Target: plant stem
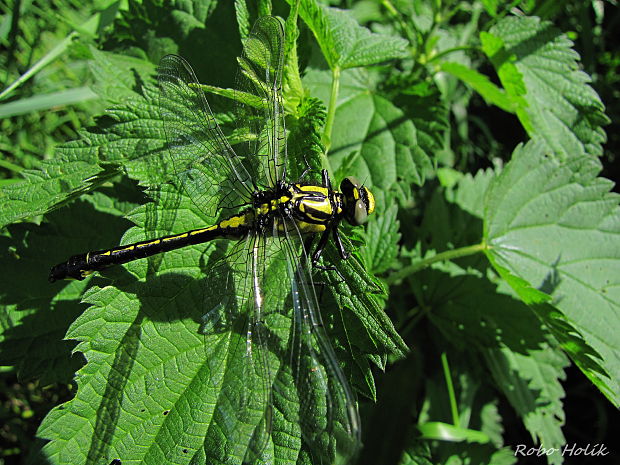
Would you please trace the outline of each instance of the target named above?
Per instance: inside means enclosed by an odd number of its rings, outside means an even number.
[[[428,64],[451,53],[462,51],[477,51],[481,50],[477,47],[469,46],[459,46],[444,50],[437,54],[432,56],[427,60],[425,64]]]
[[[330,96],[330,100],[328,105],[326,121],[323,136],[323,143],[325,147],[325,154],[328,153],[331,146],[331,138],[336,109],[339,90],[341,68],[337,66],[332,69],[332,83]]]
[[[459,425],[459,416],[454,389],[453,383],[452,382],[451,375],[446,353],[442,352],[441,356],[441,360],[449,398],[452,417],[453,425],[457,428]]]
[[[398,11],[392,4],[390,0],[381,0],[381,3],[398,24],[400,28],[402,33],[406,36],[412,46],[417,46],[416,39],[416,35],[415,31],[412,31],[408,24],[404,21],[401,15]]]
[[[388,276],[386,280],[387,284],[392,284],[405,278],[429,266],[434,263],[447,260],[451,260],[462,257],[482,252],[489,248],[486,243],[482,242],[482,243],[442,252],[436,255],[418,262],[402,269]]]

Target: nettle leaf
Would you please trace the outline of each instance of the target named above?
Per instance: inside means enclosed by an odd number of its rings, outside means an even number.
[[[106,112],[106,116],[99,118],[99,125],[80,132],[81,139],[58,146],[55,160],[40,161],[38,170],[26,170],[22,172],[23,182],[3,186],[0,192],[0,226],[22,219],[45,213],[77,197],[93,190],[125,170],[129,176],[148,186],[160,183],[169,178],[172,171],[164,150],[164,133],[157,103],[159,92],[153,85],[147,85],[143,88],[144,96],[130,90],[127,72],[116,76],[123,84],[105,87],[104,96],[109,99],[123,101]],[[112,72],[110,68],[114,59],[104,52],[96,52],[92,67],[98,69],[97,73]]]
[[[560,382],[564,379],[564,368],[569,363],[552,336],[565,332],[547,328],[543,323],[550,320],[537,317],[537,312],[532,312],[515,291],[507,292],[505,283],[496,284],[497,278],[481,255],[475,255],[449,263],[438,263],[415,276],[424,290],[425,304],[433,308],[428,318],[459,351],[468,350],[482,354],[498,388],[504,393],[517,413],[523,418],[524,426],[546,447],[560,447],[563,443],[562,427],[563,421],[562,399],[564,395]],[[430,202],[424,221],[420,240],[431,246],[440,247],[443,241],[454,241],[452,247],[471,243],[481,236],[481,226],[478,217],[482,215],[484,194],[495,179],[495,173],[491,170],[477,172],[476,177],[464,176],[453,189],[447,191],[446,196],[454,204],[442,203],[438,195]],[[440,234],[444,230],[461,231],[457,236]]]
[[[117,460],[159,464],[173,461],[219,463],[232,451],[241,461],[250,447],[245,434],[251,434],[257,424],[241,424],[231,410],[230,396],[241,392],[237,389],[222,390],[219,384],[222,379],[232,386],[259,392],[270,380],[254,383],[246,377],[247,333],[242,326],[220,330],[216,320],[202,317],[218,306],[207,306],[206,299],[220,298],[222,279],[212,279],[213,252],[225,253],[214,243],[182,249],[101,272],[102,277],[114,277],[114,286],[96,286],[86,293],[83,301],[91,305],[72,325],[66,337],[79,341],[76,351],[82,352],[88,363],[79,371],[76,398],[48,415],[38,434],[50,440],[44,451],[53,463],[78,463]],[[388,353],[402,355],[407,348],[380,307],[385,293],[355,260],[342,269],[351,279],[338,293],[349,311],[325,315],[326,327],[338,331],[341,350],[352,352],[346,359],[356,377],[355,383],[368,397],[376,396],[369,360],[383,367]],[[148,185],[166,177],[169,167],[163,146],[163,132],[156,105],[157,90],[145,84],[143,94],[113,107],[104,130],[93,136],[100,158],[123,167],[130,177]],[[299,421],[299,394],[287,368],[287,357],[278,358],[276,352],[266,354],[270,361],[270,375],[274,375],[272,430],[264,453],[278,463],[307,462],[309,451],[302,439],[303,423]],[[188,199],[168,185],[149,193],[158,201],[139,208],[130,218],[139,226],[128,231],[121,242],[129,243],[153,237],[192,229],[213,222]],[[291,283],[276,282],[286,273],[275,269],[265,270],[265,297],[290,303]],[[267,323],[270,332],[286,346],[287,339],[282,336],[294,324],[290,313]],[[307,119],[299,124],[314,133],[322,115],[322,105],[308,100]],[[302,140],[301,132],[296,132],[296,143],[314,153],[318,137],[313,133]],[[127,431],[146,431],[139,445],[129,438]],[[247,283],[239,286],[239,295],[245,295],[250,288]],[[311,393],[318,397],[325,395],[325,385]],[[83,249],[101,249],[111,244],[98,244]],[[270,251],[266,251],[265,256],[283,265]]]
[[[414,229],[412,236],[421,243],[422,247],[432,253],[436,251],[443,251],[447,249],[470,245],[479,242],[482,228],[480,219],[466,211],[458,205],[452,205],[443,197],[454,195],[449,192],[445,194],[442,189],[436,189],[425,203],[423,219],[421,225]]]
[[[320,133],[325,121],[325,108],[323,104],[319,99],[312,97],[307,97],[302,100],[297,108],[297,118],[293,119],[287,128],[288,134],[288,139],[287,148],[289,156],[289,164],[287,171],[292,179],[299,179],[306,168],[306,164],[312,169],[314,174],[319,175],[321,168],[321,159],[324,149],[320,139]],[[303,164],[299,163],[298,160],[305,160]],[[317,177],[316,181],[321,181]]]
[[[549,339],[539,320],[523,302],[513,296],[498,292],[497,285],[489,276],[489,265],[482,254],[465,257],[453,262],[438,262],[417,274],[415,281],[423,290],[425,304],[434,309],[427,317],[459,350],[496,348],[500,345],[518,353],[526,354],[531,350],[536,350]],[[461,205],[448,203],[438,191],[427,205],[421,227],[414,234],[427,250],[426,254],[431,256],[437,251],[442,251],[447,247],[454,248],[470,244],[480,238],[482,227],[481,221],[462,209]],[[468,182],[464,190],[472,192],[472,184],[485,188],[486,174],[482,176],[477,176],[473,184]],[[447,197],[455,195],[448,191]]]
[[[157,185],[168,180],[173,172],[165,147],[165,135],[159,109],[159,89],[155,86],[154,81],[147,73],[155,71],[153,66],[148,67],[140,60],[136,60],[135,67],[130,67],[131,62],[124,64],[124,60],[116,55],[105,52],[95,52],[90,66],[97,80],[96,90],[104,97],[113,104],[99,120],[99,128],[90,130],[91,145],[98,146],[99,163],[123,167],[129,177],[147,186]],[[136,89],[136,74],[145,75],[141,87]]]
[[[117,458],[123,461],[138,460],[143,463],[169,463],[175,457],[200,457],[204,435],[213,411],[206,406],[214,404],[213,391],[207,383],[211,375],[210,369],[225,357],[228,349],[217,350],[230,334],[206,340],[200,333],[201,319],[205,312],[199,264],[204,251],[197,246],[166,254],[160,264],[157,277],[146,280],[150,260],[144,260],[107,272],[118,277],[115,286],[93,287],[83,300],[91,306],[72,325],[66,337],[80,341],[77,348],[87,358],[87,364],[77,373],[78,388],[75,398],[51,412],[40,426],[39,435],[51,440],[43,451],[53,463],[108,463]],[[167,217],[166,209],[175,214],[175,230],[187,229],[199,223],[200,219],[192,210],[193,206],[188,199],[169,201],[164,198],[159,202],[158,217]],[[131,218],[143,227],[148,220],[148,209],[142,206]],[[143,228],[137,227],[127,232],[124,243],[144,238]],[[142,431],[140,445],[127,440],[126,431],[136,429]],[[196,429],[180,426],[189,418]]]
[[[59,381],[68,383],[81,362],[79,354],[70,355],[75,344],[62,339],[71,323],[85,308],[79,301],[90,280],[69,282],[60,290],[46,282],[50,266],[65,260],[68,256],[87,250],[99,248],[104,244],[115,245],[128,225],[128,221],[118,217],[119,213],[111,211],[114,200],[100,193],[97,198],[86,196],[84,201],[74,202],[71,209],[61,209],[53,212],[45,218],[49,221],[39,226],[27,223],[8,226],[10,237],[1,237],[2,249],[14,250],[14,254],[3,254],[0,258],[1,268],[15,271],[5,275],[5,286],[2,291],[1,302],[6,312],[8,326],[3,328],[3,340],[0,344],[1,363],[5,365],[16,365],[21,379],[37,378],[44,384]],[[108,213],[95,211],[99,206],[103,207]]]
[[[330,159],[333,166],[345,165],[342,172],[355,172],[358,178],[368,185],[377,187],[381,190],[395,189],[402,200],[410,197],[410,183],[421,185],[428,174],[432,173],[432,162],[428,155],[416,142],[417,133],[414,125],[399,108],[381,96],[369,91],[368,74],[362,70],[343,71],[334,128],[331,139]],[[327,71],[310,70],[304,78],[304,83],[313,95],[327,102],[331,83],[331,74]]]
[[[345,333],[348,338],[347,347],[356,347],[361,349],[363,353],[375,355],[394,355],[402,358],[408,351],[408,347],[396,331],[392,322],[382,309],[386,296],[383,286],[368,274],[355,255],[346,260],[341,260],[335,247],[331,243],[325,253],[330,262],[335,264],[338,269],[326,274],[326,279],[337,303],[345,329]],[[363,335],[358,331],[350,331],[346,330],[347,325],[355,326],[355,322],[349,317],[344,314],[351,310],[361,324],[356,330],[363,330]],[[352,250],[352,246],[347,236],[341,237],[346,250]]]
[[[484,213],[484,199],[489,185],[493,180],[496,175],[495,171],[491,169],[480,170],[473,176],[469,174],[463,175],[458,181],[455,187],[446,192],[446,199],[451,202],[456,204],[463,210],[477,218],[482,218]]]
[[[112,173],[105,170],[96,164],[96,149],[90,145],[86,138],[81,140],[68,143],[61,147],[62,155],[55,160],[45,160],[40,163],[38,170],[25,170],[21,173],[24,179],[22,182],[5,185],[0,188],[0,228],[16,221],[43,214],[70,198],[88,191],[108,179]]]
[[[408,42],[402,38],[373,33],[359,24],[349,12],[333,8],[329,8],[310,0],[303,0],[300,5],[300,15],[312,31],[331,70],[332,69],[344,69],[375,64],[397,58],[403,58],[408,56]]]
[[[205,24],[210,17],[217,4],[216,0],[193,0],[168,3],[161,0],[146,0],[139,3],[129,3],[127,7],[121,10],[115,21],[114,33],[107,36],[106,49],[131,49],[133,55],[148,55],[154,62],[167,53],[173,52],[190,43],[204,50],[201,43],[196,43],[204,38],[195,32],[205,30]]]
[[[165,135],[158,105],[159,91],[154,85],[147,85],[143,88],[144,96],[137,95],[133,98],[128,98],[124,103],[113,106],[105,112],[106,118],[102,118],[102,129],[100,133],[94,133],[90,135],[92,145],[98,146],[99,162],[123,167],[128,176],[146,186],[152,186],[160,184],[170,179],[174,172],[165,147]]]
[[[497,292],[497,286],[481,276],[473,270],[444,265],[434,265],[432,270],[427,270],[420,274],[420,279],[427,289],[428,301],[433,307],[434,311],[429,317],[442,333],[450,341],[460,350],[475,347],[479,350],[501,346],[517,353],[526,354],[539,348],[542,344],[546,344],[548,336],[537,317],[520,301],[512,297]]]
[[[403,94],[394,101],[411,120],[415,126],[417,143],[419,147],[431,161],[431,165],[426,167],[426,176],[433,170],[437,152],[443,150],[445,142],[444,136],[449,130],[449,124],[448,107],[442,99],[442,95],[436,85],[428,82],[419,82],[403,90]]]
[[[618,335],[620,331],[620,299],[618,294],[620,275],[620,218],[617,195],[609,192],[612,182],[596,177],[600,169],[598,162],[590,158],[578,157],[560,161],[549,155],[545,142],[535,140],[516,149],[511,161],[489,187],[485,201],[484,238],[488,246],[487,255],[496,269],[510,284],[524,302],[530,304],[552,331],[575,362],[615,405],[620,405],[620,354],[618,350]]]
[[[397,217],[398,211],[398,205],[392,200],[392,205],[385,210],[372,221],[369,222],[366,232],[367,237],[366,246],[361,250],[366,262],[376,275],[388,270],[395,264],[399,249],[398,246],[401,236],[399,231],[400,223]],[[390,200],[384,203],[389,204]]]
[[[562,430],[565,418],[563,408],[562,399],[565,394],[561,383],[565,378],[564,369],[570,364],[564,354],[549,347],[543,346],[539,349],[529,351],[526,355],[517,353],[505,348],[491,349],[484,352],[485,360],[499,389],[503,392],[515,410],[523,420],[525,426],[541,446],[547,449],[559,449],[566,443]],[[548,463],[553,464],[562,463],[562,454],[553,454],[548,457]]]
[[[233,450],[243,458],[248,442],[236,444],[235,440],[243,437],[239,429],[252,431],[255,425],[228,424],[236,415],[227,413],[230,391],[221,386],[246,384],[246,334],[243,325],[221,326],[203,318],[213,306],[206,303],[214,298],[223,281],[212,279],[214,257],[224,254],[220,247],[231,242],[223,240],[207,245],[197,245],[107,270],[101,275],[114,278],[114,286],[94,286],[85,295],[84,302],[91,305],[71,326],[66,337],[79,341],[75,350],[83,353],[88,363],[77,374],[78,389],[74,399],[51,412],[44,421],[38,434],[50,441],[43,451],[52,463],[109,463],[114,459],[156,464],[175,462],[224,463],[225,454]],[[373,343],[371,350],[360,353],[357,333],[347,333],[351,340],[340,339],[346,350],[353,351],[361,366],[368,353],[403,353],[406,347],[368,289],[373,285],[355,259],[351,258],[342,268],[348,279],[346,286],[336,291],[363,324]],[[299,414],[298,395],[284,356],[281,360],[273,353],[268,355],[275,382],[272,427],[265,453],[278,463],[296,463],[300,453],[304,455]],[[128,231],[121,243],[129,243],[144,239],[145,228],[156,235],[165,232],[148,226],[152,217],[159,219],[174,218],[162,226],[167,233],[185,231],[204,221],[204,215],[192,201],[169,186],[163,186],[154,212],[149,210],[150,204],[138,208],[130,218],[139,226]],[[290,290],[285,271],[274,267],[266,271],[265,297],[271,302],[277,298],[287,301]],[[289,314],[267,315],[270,332],[287,345],[286,335],[293,324],[292,307]],[[334,320],[335,314],[323,314],[328,328],[342,325]],[[138,444],[127,435],[128,430],[139,432],[141,439]],[[248,389],[261,390],[264,383],[250,384]],[[353,318],[349,315],[340,315],[344,325]],[[275,264],[284,265],[283,260],[275,260]]]
[[[91,46],[89,49],[94,59],[89,64],[89,68],[95,80],[93,90],[101,97],[105,99],[111,104],[119,104],[129,98],[135,98],[139,96],[137,91],[138,79],[150,80],[155,71],[155,67],[151,62],[113,53],[100,51]]]
[[[541,137],[552,151],[565,157],[582,153],[598,156],[602,154],[601,144],[607,139],[601,126],[610,122],[604,113],[604,107],[598,95],[589,85],[590,77],[578,68],[579,55],[571,48],[572,42],[549,22],[542,22],[537,17],[506,17],[488,31],[480,33],[483,49],[493,64],[506,91],[511,97],[516,108],[516,113],[529,135]]]

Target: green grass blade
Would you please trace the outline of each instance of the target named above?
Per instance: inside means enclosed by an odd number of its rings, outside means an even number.
[[[4,118],[39,111],[51,109],[55,107],[62,107],[87,101],[98,97],[89,87],[80,87],[78,88],[64,90],[47,94],[37,95],[32,97],[26,98],[0,105],[0,118]]]
[[[4,98],[8,95],[15,89],[21,85],[54,60],[59,56],[65,52],[72,42],[78,35],[75,31],[71,33],[51,50],[38,61],[28,70],[3,91],[0,94],[0,99]]]

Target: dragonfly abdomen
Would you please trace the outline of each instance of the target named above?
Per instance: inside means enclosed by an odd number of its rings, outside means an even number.
[[[175,235],[171,235],[105,250],[95,251],[72,256],[68,261],[52,267],[49,277],[50,283],[62,279],[73,279],[82,280],[95,271],[99,271],[113,265],[123,264],[138,259],[173,250],[190,245],[203,243],[218,238],[240,239],[252,228],[254,215],[250,209],[228,218],[215,225],[190,231]]]

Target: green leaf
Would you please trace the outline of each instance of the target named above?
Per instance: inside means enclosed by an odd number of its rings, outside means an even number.
[[[407,48],[409,43],[402,38],[373,33],[361,25],[346,11],[326,7],[311,0],[303,0],[300,5],[299,14],[312,31],[331,70],[338,68],[344,69],[375,64],[397,58],[404,58],[408,56]],[[289,0],[289,4],[293,5],[293,0]]]
[[[506,347],[517,353],[526,354],[545,343],[548,337],[540,322],[528,308],[516,299],[497,292],[497,287],[485,279],[478,276],[475,270],[443,265],[434,265],[435,270],[422,273],[420,279],[429,293],[428,302],[435,310],[430,319],[444,335],[447,340],[451,341],[460,350],[474,347],[479,350],[489,348]]]
[[[563,409],[562,400],[565,394],[561,383],[565,378],[564,370],[568,365],[568,361],[564,354],[547,346],[543,346],[539,349],[530,351],[525,355],[514,352],[506,348],[492,349],[484,352],[486,362],[489,367],[498,387],[505,395],[514,409],[523,420],[525,426],[535,439],[536,443],[547,449],[559,449],[566,443],[562,430],[565,418]],[[562,463],[562,454],[553,454],[547,457],[550,464]]]
[[[293,124],[288,126],[288,142],[289,166],[286,171],[290,173],[291,179],[299,179],[306,168],[306,165],[312,169],[316,175],[321,171],[321,158],[324,152],[324,148],[320,140],[320,132],[325,122],[325,108],[321,101],[313,97],[307,97],[302,100],[297,108],[297,118],[293,119]],[[305,160],[303,164],[298,163],[298,160]]]
[[[493,170],[488,169],[486,170],[479,170],[473,177],[469,174],[465,174],[458,182],[456,188],[446,193],[447,200],[458,205],[461,209],[477,218],[482,218],[484,211],[484,199],[489,185],[497,174]]]
[[[564,379],[564,369],[568,361],[551,336],[564,333],[567,329],[545,328],[541,322],[551,318],[537,318],[538,311],[533,312],[524,304],[533,305],[533,300],[512,291],[506,296],[505,284],[498,286],[492,281],[493,277],[488,265],[480,263],[480,257],[472,256],[454,263],[434,264],[431,269],[418,274],[416,278],[424,292],[425,304],[433,309],[428,318],[458,350],[474,351],[483,355],[499,389],[504,393],[517,413],[521,416],[527,429],[547,447],[562,447],[563,406],[561,400],[564,394],[560,381]],[[476,222],[483,209],[483,196],[495,177],[492,170],[478,172],[475,178],[463,177],[453,191],[448,191],[447,195],[455,204],[444,205],[434,198],[429,205],[422,230],[427,233],[419,238],[430,246],[440,247],[442,240],[458,241],[452,246],[458,246],[469,241],[466,237],[452,235],[444,236],[432,231],[468,231],[468,222]],[[468,215],[457,206],[474,214],[468,221]],[[495,439],[496,446],[502,444]],[[432,239],[425,237],[432,234]]]
[[[427,81],[422,81],[410,86],[403,91],[403,95],[399,96],[394,102],[405,114],[409,116],[415,127],[416,133],[416,143],[431,161],[431,165],[426,166],[426,177],[434,172],[438,152],[444,150],[445,140],[444,135],[450,131],[448,109],[437,86]]]
[[[489,437],[480,431],[463,428],[441,422],[428,422],[418,426],[423,438],[457,442],[462,441],[481,443],[485,443],[489,442]]]
[[[149,186],[155,185],[168,180],[173,170],[168,157],[163,151],[164,143],[163,125],[159,115],[158,100],[159,92],[154,86],[147,85],[143,88],[144,96],[132,92],[119,94],[118,87],[108,95],[113,100],[113,95],[125,95],[124,101],[108,110],[106,119],[100,119],[100,126],[81,132],[81,139],[58,146],[56,159],[40,161],[39,170],[24,170],[20,174],[26,179],[19,183],[2,186],[0,193],[0,226],[22,219],[45,213],[74,198],[90,191],[119,174],[121,166],[125,169],[129,176]]]
[[[22,182],[2,186],[0,190],[0,227],[16,221],[46,213],[71,196],[75,196],[87,191],[108,178],[111,174],[106,172],[95,163],[96,155],[96,149],[90,146],[87,140],[70,142],[60,149],[64,151],[63,156],[53,161],[41,161],[39,170],[25,170],[20,173],[24,178]]]
[[[159,91],[155,86],[147,85],[142,89],[144,96],[129,97],[124,103],[113,106],[106,113],[107,120],[103,120],[101,131],[90,133],[91,144],[98,147],[101,163],[122,165],[130,177],[148,186],[158,185],[169,180],[174,171],[165,148],[165,136],[159,110]]]
[[[483,49],[493,64],[506,91],[513,99],[521,122],[530,135],[541,137],[552,151],[563,157],[568,157],[582,153],[598,156],[602,154],[601,144],[607,139],[601,126],[610,122],[604,113],[604,107],[598,95],[589,85],[591,78],[579,69],[578,54],[571,48],[572,43],[567,37],[549,23],[534,17],[508,17],[481,34]]]
[[[90,70],[95,79],[95,84],[92,89],[110,104],[120,104],[129,99],[135,99],[141,97],[138,93],[137,82],[138,77],[147,82],[152,81],[152,76],[155,71],[155,67],[151,62],[130,57],[97,50],[93,46],[89,49],[93,58],[89,65]]]
[[[248,439],[244,432],[252,432],[257,424],[242,425],[235,423],[236,414],[230,413],[229,395],[249,389],[260,399],[263,382],[252,383],[247,372],[246,333],[242,326],[220,327],[202,317],[213,306],[210,301],[221,298],[223,281],[213,272],[214,256],[225,252],[214,245],[198,245],[167,253],[160,259],[141,260],[101,273],[115,278],[115,286],[92,287],[83,300],[91,305],[71,326],[66,337],[80,341],[76,349],[84,354],[88,361],[78,374],[78,389],[74,399],[49,414],[38,434],[51,440],[43,451],[52,463],[109,462],[115,458],[140,460],[144,463],[160,463],[173,459],[220,463],[228,452],[245,455]],[[299,421],[299,401],[286,356],[280,360],[275,351],[267,354],[275,384],[272,429],[265,452],[279,463],[295,463],[302,447],[301,429],[306,424]],[[173,217],[172,232],[184,231],[200,224],[203,215],[189,198],[166,186],[161,193],[155,211],[149,212],[148,205],[138,209],[132,218],[139,226],[130,230],[123,239],[124,244],[144,239],[144,230],[151,217],[162,219]],[[376,351],[402,354],[405,347],[373,296],[348,296],[352,290],[343,288],[341,297],[364,323],[377,344]],[[286,304],[290,289],[282,262],[269,250],[266,255],[275,260],[265,274],[265,296],[269,309],[277,299]],[[266,313],[263,317],[283,354],[288,345],[287,339],[293,320],[289,313]],[[347,286],[368,294],[369,284],[363,270],[352,256],[342,269],[351,280]],[[125,443],[127,430],[146,423],[150,424],[139,445]],[[360,342],[352,333],[346,348],[359,346]],[[328,329],[333,323],[333,315],[324,315]],[[206,281],[202,280],[201,264],[207,269]],[[194,428],[182,428],[191,419]],[[255,345],[252,352],[258,354],[262,347]],[[341,319],[350,320],[350,314]]]
[[[610,193],[611,181],[596,177],[601,167],[591,158],[578,157],[560,161],[549,155],[545,143],[536,140],[515,149],[512,160],[490,186],[485,200],[484,237],[488,247],[487,254],[497,271],[506,279],[525,302],[531,305],[560,341],[563,347],[584,372],[615,405],[620,405],[620,355],[617,342],[620,331],[620,307],[617,292],[620,275],[620,219],[617,194]],[[561,312],[554,311],[550,303]],[[571,326],[579,332],[570,331]]]
[[[427,317],[444,335],[445,339],[453,344],[460,350],[484,350],[491,348],[506,347],[515,352],[525,354],[547,343],[549,337],[542,324],[532,311],[514,295],[506,295],[505,291],[499,290],[489,266],[481,254],[462,258],[455,262],[435,263],[429,268],[417,274],[415,280],[423,290],[424,302],[434,310]],[[480,192],[484,193],[491,171],[479,173],[472,181],[465,179],[455,194],[448,191],[447,198],[454,197],[463,204],[453,204],[445,202],[439,193],[433,196],[427,207],[422,225],[416,233],[418,240],[428,248],[426,255],[431,256],[437,251],[464,246],[480,239],[482,228],[480,220],[463,210],[463,205],[472,205],[470,193],[475,193],[475,198],[480,199]],[[445,234],[444,230],[459,231],[459,234]]]
[[[53,463],[82,463],[102,461],[109,464],[114,458],[130,459],[139,456],[144,463],[164,463],[166,454],[176,453],[180,456],[199,456],[202,446],[200,437],[183,427],[173,434],[182,419],[191,416],[204,436],[212,410],[205,407],[212,401],[209,383],[209,363],[214,366],[226,356],[226,350],[217,351],[210,363],[207,357],[209,352],[225,342],[217,337],[205,341],[199,330],[204,309],[200,289],[199,270],[196,266],[188,267],[184,263],[200,263],[200,247],[188,247],[182,254],[170,253],[165,256],[160,272],[157,278],[144,281],[148,265],[146,260],[128,265],[131,274],[124,270],[111,270],[112,275],[121,275],[116,285],[91,289],[84,300],[91,305],[73,324],[67,336],[80,341],[77,350],[83,352],[88,362],[78,374],[78,390],[74,399],[62,407],[51,412],[41,426],[39,434],[52,440],[43,451]],[[150,425],[138,448],[123,444],[124,432],[139,418]],[[188,199],[181,203],[168,204],[164,198],[159,205],[168,208],[180,207],[182,215],[176,215],[177,228],[186,229],[188,222],[198,223],[200,219],[187,214],[191,206]],[[143,206],[133,219],[145,225],[147,209]],[[135,228],[126,235],[125,242],[139,238],[141,228]],[[157,218],[166,216],[165,208]]]
[[[503,443],[503,438],[504,428],[502,424],[502,417],[500,414],[498,407],[498,400],[495,399],[485,404],[484,404],[480,410],[481,431],[488,435],[492,443],[498,446]]]
[[[290,366],[295,356],[287,351],[293,321],[290,283],[286,279],[285,261],[270,249],[264,255],[274,264],[264,271],[265,299],[288,311],[261,315],[269,331],[261,334],[280,346],[268,352],[261,344],[253,344],[251,357],[268,361],[270,379],[261,379],[248,368],[247,329],[242,322],[251,315],[243,310],[233,327],[220,327],[218,319],[205,315],[223,307],[210,301],[226,296],[225,266],[213,258],[226,252],[219,243],[192,247],[110,269],[100,274],[115,278],[114,286],[92,287],[83,300],[92,305],[76,320],[66,336],[79,341],[78,349],[88,360],[78,375],[78,392],[71,402],[49,414],[38,433],[51,440],[44,451],[53,463],[107,461],[117,458],[160,464],[170,460],[193,460],[199,463],[223,463],[231,456],[251,456],[254,440],[251,435],[264,436],[260,424],[265,414],[265,387],[274,382],[272,425],[264,453],[278,463],[293,463],[311,453],[322,457],[332,453],[307,442],[313,424],[323,424],[327,416],[317,407],[327,392],[324,385],[298,393]],[[385,294],[353,257],[343,270],[351,280],[338,296],[357,317],[342,312],[324,315],[327,328],[336,330],[341,348],[350,352],[351,369],[369,396],[376,397],[369,360],[384,364],[387,354],[402,355],[406,347],[380,306]],[[162,151],[162,125],[156,105],[158,92],[147,83],[142,89],[144,96],[132,96],[112,108],[101,132],[91,135],[102,159],[124,168],[130,177],[148,185],[165,178],[170,167]],[[205,223],[205,213],[169,185],[160,190],[151,192],[159,201],[141,208],[131,217],[139,227],[130,230],[121,242],[129,243],[149,237],[192,229]],[[291,148],[290,154],[313,157],[317,144],[316,131],[324,110],[316,100],[307,99],[300,110],[302,118],[292,134],[300,147]],[[134,428],[136,419],[149,423],[149,431],[140,446],[124,443],[127,429]],[[230,298],[243,299],[252,289],[246,272],[244,280],[227,284],[237,291]],[[238,409],[240,396],[252,404],[247,410]],[[308,411],[300,422],[300,404],[303,400]],[[196,427],[176,434],[189,421]],[[243,250],[238,259],[248,258],[247,250]],[[332,446],[334,439],[326,439],[325,445]],[[193,412],[198,404],[200,412],[196,417]]]
[[[482,3],[488,14],[494,17],[497,15],[498,5],[499,7],[499,1],[497,0],[482,0]]]
[[[342,171],[357,173],[357,177],[371,187],[375,186],[382,190],[396,189],[401,200],[410,196],[410,183],[422,184],[426,176],[432,172],[432,164],[428,154],[416,143],[416,128],[401,110],[384,97],[368,91],[368,76],[361,69],[342,73],[341,88],[331,142],[330,159],[332,166],[338,166],[348,162]],[[326,102],[328,98],[331,79],[329,71],[310,71],[305,75],[304,82],[311,93]],[[349,158],[353,152],[355,157]]]
[[[362,253],[365,258],[365,262],[376,275],[386,271],[395,264],[398,253],[398,246],[401,236],[399,232],[400,224],[397,217],[398,211],[398,207],[394,199],[386,201],[386,205],[392,203],[392,205],[378,215],[375,220],[369,222],[366,232],[367,237],[366,246],[362,249]]]
[[[422,224],[414,230],[414,236],[428,253],[433,255],[437,252],[478,243],[480,239],[482,227],[479,219],[460,208],[447,203],[441,190],[436,190],[428,198],[424,206]]]
[[[326,279],[335,298],[341,321],[346,325],[354,325],[350,318],[344,314],[351,310],[361,324],[364,334],[352,332],[345,329],[345,335],[348,339],[343,345],[347,347],[359,347],[363,353],[370,354],[394,355],[401,358],[410,350],[395,329],[392,322],[382,309],[385,292],[377,280],[370,277],[354,254],[346,260],[341,260],[335,247],[331,243],[325,253],[329,261],[335,264],[337,270],[326,274]],[[342,240],[346,250],[351,250],[352,246],[347,237],[343,235]]]
[[[106,243],[112,245],[117,243],[128,222],[119,218],[119,210],[112,207],[118,202],[102,194],[97,194],[97,200],[88,198],[89,202],[80,201],[73,204],[71,209],[56,210],[47,216],[49,223],[39,226],[27,223],[9,226],[11,237],[0,237],[2,247],[15,253],[2,255],[0,259],[1,267],[15,271],[6,275],[1,300],[6,317],[0,348],[1,359],[0,364],[16,366],[22,379],[38,378],[43,384],[59,381],[68,383],[81,362],[80,354],[71,354],[74,343],[62,340],[71,322],[83,311],[84,306],[79,304],[80,297],[89,284],[88,280],[69,282],[59,291],[47,282],[47,276],[51,266],[80,251],[99,248]],[[93,207],[105,209],[107,213],[96,213]],[[124,190],[117,186],[117,193]]]
[[[606,371],[598,362],[602,356],[588,345],[580,333],[566,317],[565,315],[548,303],[552,300],[550,296],[534,288],[526,281],[514,275],[508,270],[500,265],[490,256],[491,262],[500,275],[511,288],[514,293],[526,303],[546,326],[563,348],[573,359],[576,364],[592,382],[604,391],[610,388],[595,375],[597,374],[605,378],[609,377]]]
[[[514,105],[510,97],[503,91],[490,81],[488,77],[478,72],[459,63],[449,62],[440,62],[440,68],[461,80],[470,86],[483,97],[486,102],[497,106],[505,111],[510,112],[514,111]]]

